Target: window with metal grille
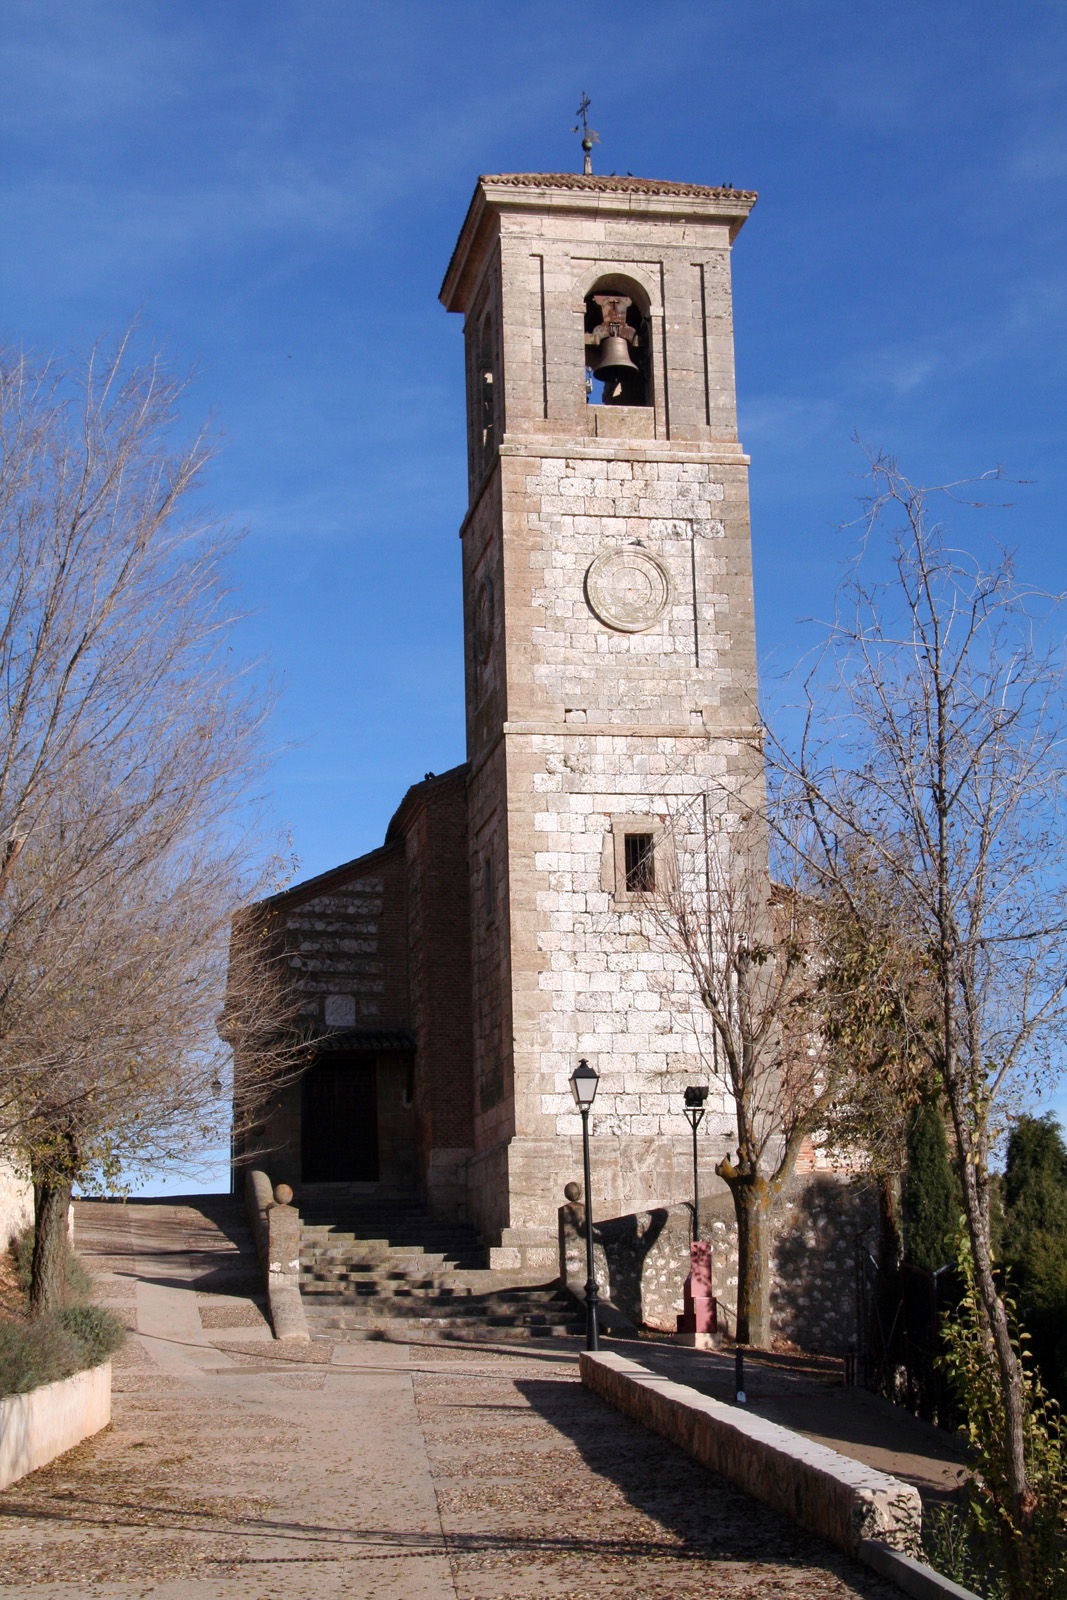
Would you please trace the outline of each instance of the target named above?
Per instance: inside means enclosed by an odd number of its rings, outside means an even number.
[[[655,888],[654,838],[651,833],[626,833],[624,843],[625,886],[628,893],[652,892]]]

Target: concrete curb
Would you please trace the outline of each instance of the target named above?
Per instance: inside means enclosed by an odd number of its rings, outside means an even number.
[[[856,1557],[878,1574],[893,1582],[914,1600],[980,1600],[972,1591],[966,1590],[919,1560],[892,1549],[877,1541],[865,1540],[860,1542],[855,1553]]]
[[[310,1336],[299,1288],[299,1214],[293,1206],[276,1202],[269,1178],[263,1171],[251,1170],[246,1174],[245,1195],[247,1209],[267,1292],[269,1316],[276,1341],[310,1343]]]
[[[0,1490],[48,1463],[107,1426],[111,1419],[111,1365],[109,1361],[25,1393],[8,1396],[0,1401]]]
[[[921,1505],[918,1489],[737,1407],[728,1406],[653,1373],[636,1362],[613,1353],[581,1353],[580,1366],[583,1383],[636,1420],[680,1446],[699,1462],[854,1556],[864,1541],[874,1541],[905,1552],[920,1549]]]

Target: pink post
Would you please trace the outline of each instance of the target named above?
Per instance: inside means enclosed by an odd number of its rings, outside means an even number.
[[[699,1240],[690,1245],[690,1272],[684,1284],[684,1311],[678,1319],[678,1342],[693,1345],[699,1348],[709,1348],[713,1345],[717,1330],[716,1306],[712,1286],[712,1255],[710,1242]]]
[[[690,1246],[691,1262],[690,1282],[695,1318],[695,1332],[711,1334],[716,1333],[716,1311],[712,1285],[712,1256],[710,1242],[697,1240]]]

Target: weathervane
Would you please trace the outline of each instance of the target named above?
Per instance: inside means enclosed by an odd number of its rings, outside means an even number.
[[[570,131],[582,133],[581,145],[584,155],[584,164],[583,171],[584,175],[592,175],[592,149],[594,144],[600,142],[598,131],[589,127],[587,114],[591,104],[588,94],[583,90],[582,98],[576,113],[580,120]]]

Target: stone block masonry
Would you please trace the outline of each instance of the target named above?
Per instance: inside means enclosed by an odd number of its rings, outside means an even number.
[[[597,1206],[619,1213],[680,1201],[688,1191],[680,1097],[686,1082],[705,1080],[703,1026],[684,959],[650,943],[639,888],[626,879],[626,836],[664,836],[672,808],[708,799],[722,830],[760,798],[747,464],[736,436],[729,247],[756,197],[739,191],[558,175],[505,175],[480,179],[441,296],[466,318],[470,503],[463,530],[472,900],[473,1031],[476,1088],[472,1212],[514,1265],[554,1251],[557,1195],[579,1168],[579,1130],[566,1083],[579,1057],[588,1055],[603,1079],[591,1120]],[[621,296],[635,314],[642,385],[625,404],[602,404],[586,383],[587,333],[605,294]],[[709,1104],[709,1123],[724,1135],[733,1119],[724,1100]]]
[[[421,1192],[439,1214],[463,1218],[467,1208],[467,1165],[471,1152],[470,950],[465,767],[460,767],[412,786],[392,819],[384,846],[261,903],[254,913],[270,928],[273,950],[286,966],[300,1006],[300,1025],[309,1043],[309,1071],[276,1094],[255,1140],[248,1140],[237,1153],[244,1163],[264,1160],[278,1180],[296,1186],[308,1181],[377,1181],[397,1192]],[[359,1139],[363,1167],[345,1170],[346,1147]],[[341,1062],[327,1079],[327,1090],[308,1093],[318,1071]]]
[[[730,852],[746,816],[762,802],[746,456],[736,433],[730,250],[757,197],[747,190],[594,175],[506,174],[479,178],[440,295],[464,320],[469,495],[462,530],[467,747],[466,767],[413,787],[390,826],[384,848],[270,901],[311,1023],[333,1031],[323,1048],[348,1051],[369,1107],[367,1057],[378,1061],[378,1165],[364,1136],[358,1163],[367,1180],[426,1190],[439,1208],[470,1216],[493,1249],[494,1266],[551,1269],[556,1257],[556,1210],[563,1185],[580,1171],[580,1123],[571,1105],[567,1080],[582,1055],[602,1074],[591,1122],[596,1213],[626,1215],[689,1197],[688,1141],[680,1101],[688,1082],[709,1082],[712,1044],[685,955],[652,938],[647,913],[658,886],[669,880],[678,814],[697,806]],[[370,1124],[340,1070],[318,1062],[268,1130],[278,1148],[303,1144],[317,1182],[344,1162],[335,1142],[307,1137],[323,1119],[307,1108],[349,1093],[354,1123]],[[636,359],[622,388],[596,374],[609,326],[624,328]],[[725,1146],[735,1119],[714,1087],[705,1126]]]
[[[245,1204],[264,1280],[272,1329],[276,1339],[306,1344],[310,1337],[300,1294],[300,1253],[301,1231],[299,1211],[292,1205],[292,1191],[287,1184],[273,1189],[267,1174],[260,1170],[250,1170],[245,1175]]]
[[[527,504],[525,558],[533,581],[528,598],[533,671],[519,716],[582,712],[584,722],[658,727],[699,726],[700,732],[715,732],[714,717],[704,727],[703,706],[733,705],[743,717],[751,717],[752,704],[732,691],[748,689],[752,664],[746,653],[751,618],[736,613],[748,596],[737,588],[747,551],[739,548],[734,515],[744,469],[698,459],[601,460],[575,456],[531,462],[518,458],[505,464],[505,481],[520,472]],[[597,557],[637,549],[652,553],[666,578],[660,612],[647,626],[632,631],[604,626],[590,608],[599,602],[587,576]],[[694,704],[696,688],[710,698]]]
[[[643,1426],[667,1439],[721,1477],[846,1551],[914,1600],[977,1600],[976,1596],[935,1571],[921,1559],[921,1500],[916,1487],[758,1416],[717,1401],[653,1373],[636,1362],[611,1352],[580,1354],[582,1384]]]

